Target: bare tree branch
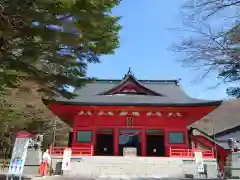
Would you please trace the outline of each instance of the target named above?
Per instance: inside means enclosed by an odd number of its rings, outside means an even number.
[[[232,28],[227,30],[222,30],[217,32],[212,30],[211,26],[203,24],[201,24],[195,27],[192,23],[189,29],[181,29],[177,31],[189,32],[190,34],[189,38],[184,38],[181,42],[173,45],[172,48],[173,51],[182,54],[178,60],[183,66],[188,67],[194,68],[203,72],[200,78],[199,76],[197,81],[201,81],[207,77],[210,73],[214,72],[218,74],[218,78],[222,81],[211,87],[211,89],[218,86],[224,82],[239,82],[240,78],[240,26],[238,23]]]
[[[184,11],[184,15],[189,18],[196,19],[199,21],[204,21],[213,16],[214,16],[228,8],[232,8],[232,7],[236,8],[237,15],[235,16],[239,17],[239,13],[238,10],[240,7],[240,0],[187,0],[183,5],[182,11]]]

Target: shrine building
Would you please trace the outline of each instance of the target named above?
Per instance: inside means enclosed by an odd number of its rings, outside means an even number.
[[[199,120],[214,110],[220,105],[222,101],[211,101],[192,98],[185,94],[179,84],[178,80],[139,80],[129,71],[123,78],[118,80],[110,79],[100,79],[88,84],[80,89],[76,89],[74,93],[78,95],[76,98],[70,100],[62,98],[58,98],[53,101],[47,100],[43,100],[50,110],[73,128],[70,145],[72,148],[91,147],[91,155],[96,156],[123,156],[123,148],[128,147],[133,147],[137,149],[137,156],[160,156],[165,157],[169,156],[169,149],[173,148],[182,149],[188,149],[192,148],[192,140],[188,129],[189,125]]]

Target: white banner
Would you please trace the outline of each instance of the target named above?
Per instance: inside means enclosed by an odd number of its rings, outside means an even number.
[[[62,169],[63,171],[70,170],[70,165],[72,153],[72,150],[70,148],[66,148],[64,151],[62,165]]]
[[[13,150],[10,164],[8,173],[9,175],[20,176],[22,175],[23,170],[26,158],[28,146],[29,144],[29,138],[16,138]]]
[[[195,158],[195,160],[197,173],[204,173],[204,165],[202,153],[201,151],[196,151],[194,152]]]

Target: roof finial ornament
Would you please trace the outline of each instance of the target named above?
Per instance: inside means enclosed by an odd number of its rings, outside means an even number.
[[[132,76],[133,78],[134,75],[131,70],[131,67],[129,67],[129,69],[127,73],[125,75],[123,79],[125,79],[130,76]]]
[[[131,72],[131,67],[129,67],[129,69],[127,73],[127,75],[133,75],[132,70]]]
[[[129,67],[129,69],[127,73],[128,74],[132,74],[131,69],[131,67]]]

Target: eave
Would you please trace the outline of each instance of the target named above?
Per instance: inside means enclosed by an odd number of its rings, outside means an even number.
[[[173,104],[169,103],[159,104],[149,104],[143,103],[139,104],[133,103],[129,104],[129,103],[87,103],[75,102],[53,101],[44,99],[43,101],[54,114],[62,119],[66,124],[72,125],[75,118],[78,113],[82,111],[92,111],[96,113],[102,111],[114,111],[118,113],[120,111],[138,111],[142,112],[151,111],[159,111],[164,113],[165,112],[173,111],[174,112],[180,112],[186,115],[185,123],[186,127],[194,122],[199,120],[206,115],[214,110],[220,105],[222,101],[218,101],[199,103],[189,103]]]
[[[216,138],[228,135],[229,134],[234,133],[238,131],[240,131],[240,126],[235,126],[235,127],[225,130],[221,132],[217,133],[211,137],[213,137]]]
[[[194,107],[213,106],[217,106],[221,105],[222,101],[223,100],[217,101],[211,101],[192,103],[154,103],[134,103],[135,102],[130,103],[126,103],[118,102],[120,103],[106,102],[96,102],[92,103],[82,102],[64,101],[59,101],[43,99],[43,103],[47,106],[50,104],[57,104],[68,105],[72,105],[91,106],[149,106],[168,107]]]

